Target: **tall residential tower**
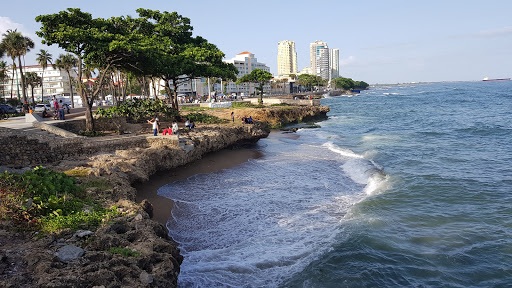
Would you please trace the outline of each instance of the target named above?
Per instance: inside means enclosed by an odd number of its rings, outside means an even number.
[[[337,48],[333,49],[329,49],[329,60],[330,74],[329,78],[332,79],[340,77],[339,66],[339,49]]]
[[[293,41],[286,40],[278,42],[278,54],[277,56],[278,74],[279,77],[297,73],[297,54],[295,48],[295,42]]]
[[[316,75],[322,77],[322,79],[328,79],[330,74],[329,67],[329,51],[327,43],[318,40],[313,43],[310,43],[310,59],[311,69],[315,76]]]

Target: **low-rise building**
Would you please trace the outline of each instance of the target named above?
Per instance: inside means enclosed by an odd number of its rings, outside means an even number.
[[[49,64],[45,70],[43,75],[43,67],[39,65],[23,66],[23,73],[31,72],[35,72],[39,77],[43,77],[43,87],[39,86],[34,87],[34,97],[36,101],[46,101],[53,97],[63,97],[70,100],[70,94],[69,78],[67,72],[55,68],[53,65]],[[12,70],[10,70],[8,74],[9,78],[5,81],[0,83],[0,94],[7,99],[12,98],[17,98],[21,99],[22,95],[21,78],[21,74],[19,70],[15,71],[14,78],[12,80]],[[70,74],[72,78],[72,82],[76,82],[77,74],[74,70],[70,70]],[[79,97],[74,84],[73,87],[73,95],[75,95],[75,103],[77,103]],[[31,87],[29,86],[26,91],[27,98],[31,98]],[[44,90],[43,95],[45,99],[41,99],[43,88]]]

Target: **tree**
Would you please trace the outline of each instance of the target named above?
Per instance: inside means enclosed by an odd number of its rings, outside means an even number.
[[[297,84],[306,87],[311,91],[313,86],[319,86],[323,85],[324,81],[322,80],[320,76],[313,75],[307,74],[302,74],[298,76],[298,79]]]
[[[34,88],[40,86],[42,82],[41,83],[41,78],[43,77],[38,76],[37,73],[33,72],[28,72],[23,76],[25,77],[24,82],[24,83],[26,86],[30,86],[31,88],[32,103],[35,104],[34,92]]]
[[[92,106],[102,88],[105,77],[111,67],[136,67],[136,61],[140,60],[137,56],[136,49],[145,47],[137,38],[140,34],[135,32],[136,22],[129,18],[119,17],[106,20],[101,18],[93,18],[91,14],[76,8],[69,8],[56,14],[42,15],[36,17],[36,21],[41,23],[42,27],[36,34],[43,39],[41,43],[51,45],[55,44],[66,51],[75,55],[78,60],[78,88],[82,102],[86,109],[86,132],[94,132],[94,119],[92,113]],[[82,81],[83,71],[86,67],[97,70],[98,80],[94,82],[92,89],[87,89]]]
[[[355,81],[354,88],[364,90],[368,89],[369,85],[369,84],[363,81]]]
[[[15,59],[18,58],[21,79],[22,89],[23,101],[27,101],[24,80],[23,71],[23,67],[21,61],[21,57],[23,56],[34,47],[34,42],[29,38],[24,36],[19,32],[15,29],[16,30],[7,30],[3,35],[2,41],[0,45],[9,57],[10,56],[13,61],[13,78],[14,80]]]
[[[263,103],[263,89],[264,85],[268,83],[273,77],[271,73],[260,69],[253,69],[250,74],[245,75],[237,81],[237,86],[241,83],[255,83],[259,85],[258,90],[260,90],[260,97],[258,102],[261,104]]]
[[[44,74],[45,70],[48,66],[49,62],[51,64],[53,59],[52,58],[52,54],[48,53],[48,51],[43,49],[42,48],[38,54],[37,52],[37,56],[36,60],[40,66],[41,66],[43,71],[41,77],[41,98],[43,102],[44,100]]]
[[[334,81],[336,88],[346,90],[350,90],[354,88],[355,84],[355,83],[351,78],[347,78],[339,77],[340,78],[335,78]]]
[[[73,109],[74,107],[73,86],[72,84],[73,80],[72,76],[71,78],[71,73],[72,69],[78,66],[78,59],[71,54],[67,53],[69,54],[60,54],[58,58],[56,59],[54,67],[58,69],[66,71],[68,78],[70,91],[71,103]]]
[[[146,63],[150,75],[154,77],[160,77],[165,83],[165,89],[168,95],[171,95],[171,90],[174,91],[171,102],[172,108],[178,110],[177,92],[178,94],[178,86],[192,79],[200,77],[218,77],[218,78],[235,80],[238,72],[234,65],[225,63],[221,60],[225,55],[218,48],[201,37],[192,37],[192,28],[189,18],[183,17],[176,12],[162,12],[145,9],[138,9],[139,16],[144,19],[139,30],[145,35],[147,43],[152,46],[151,55]],[[170,84],[171,80],[174,86],[172,90]]]
[[[0,61],[0,83],[2,83],[6,81],[9,78],[7,70],[8,68],[7,62],[3,61]],[[2,85],[2,97],[5,101],[5,87],[6,86]]]

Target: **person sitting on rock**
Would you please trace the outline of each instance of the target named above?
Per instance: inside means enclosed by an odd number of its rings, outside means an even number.
[[[174,135],[177,135],[178,133],[178,126],[177,122],[173,122],[172,125],[172,131]]]
[[[188,118],[187,119],[185,123],[185,127],[189,128],[189,131],[191,129],[190,124],[190,122]]]
[[[174,134],[172,132],[172,125],[169,125],[168,128],[163,130],[163,135],[170,135]]]

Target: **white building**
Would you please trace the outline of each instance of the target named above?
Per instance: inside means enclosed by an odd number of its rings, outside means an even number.
[[[70,99],[70,95],[69,78],[67,72],[56,69],[49,63],[48,66],[44,71],[44,76],[42,66],[38,65],[26,66],[23,67],[23,72],[25,76],[27,72],[35,72],[39,77],[43,77],[43,88],[39,86],[34,88],[34,97],[36,101],[41,101],[42,89],[44,89],[44,101],[48,100],[54,96],[67,98],[65,99]],[[16,70],[14,75],[14,79],[13,83],[11,78],[4,82],[0,82],[0,93],[1,97],[12,98],[22,98],[21,75],[20,71]],[[73,92],[75,103],[77,103],[80,97],[76,91],[75,83],[77,78],[77,72],[71,69],[70,74],[72,78],[73,86]],[[27,99],[31,99],[31,87],[27,86],[26,93]],[[8,70],[9,77],[12,77],[12,70]],[[11,87],[12,89],[12,95],[11,92]]]
[[[317,49],[316,65],[316,69],[315,74],[323,79],[329,79],[330,74],[330,70],[329,63],[330,63],[329,58],[329,49],[325,47],[325,48],[322,47]]]
[[[199,79],[194,79],[184,82],[178,86],[178,95],[185,95],[190,96],[194,95],[203,96],[208,96],[208,88],[212,92],[231,94],[236,92],[239,96],[242,92],[247,95],[256,91],[254,83],[244,83],[240,85],[236,85],[235,82],[229,81],[222,81],[222,79],[217,79],[219,83],[213,83],[213,78],[208,86],[208,78],[201,78]],[[253,53],[247,52],[238,53],[234,58],[228,60],[224,60],[225,63],[232,63],[239,71],[237,77],[240,78],[247,74],[249,74],[255,69],[259,69],[270,72],[270,68],[266,64],[258,62]],[[160,91],[164,90],[164,83],[161,79],[158,82],[150,83],[150,96],[154,97],[155,95],[154,91],[156,90],[158,95],[164,95]],[[270,90],[270,84],[265,86],[264,85],[264,90]],[[171,84],[171,90],[173,87],[171,82]]]
[[[328,49],[328,44],[322,41],[318,40],[313,43],[310,43],[310,66],[314,74],[314,75],[321,76],[320,73],[321,70],[318,66],[318,61],[320,56],[327,58],[328,58],[328,52],[326,56],[322,51],[322,55],[320,55],[321,53],[321,49]],[[322,58],[320,61],[324,61],[325,63],[325,59]],[[328,61],[327,64],[328,66]]]
[[[278,42],[278,53],[277,57],[278,73],[278,77],[287,76],[291,74],[297,74],[297,54],[295,48],[295,42],[293,41],[286,40]]]
[[[314,71],[310,68],[312,67],[306,67],[297,73],[299,74],[297,75],[307,74],[311,75],[315,75],[316,74],[312,72]]]
[[[228,60],[224,60],[225,63],[232,63],[237,68],[239,72],[237,76],[239,78],[251,73],[255,69],[260,69],[264,71],[270,72],[270,68],[265,64],[257,61],[257,60],[252,53],[246,51],[236,55],[234,58]],[[240,85],[236,85],[233,81],[228,83],[222,83],[225,85],[225,89],[224,89],[227,94],[234,93],[239,93],[252,94],[256,91],[254,83],[244,83]],[[264,90],[270,90],[270,84],[264,86]],[[221,91],[220,84],[216,84],[216,90]]]
[[[337,48],[333,49],[329,49],[329,60],[330,74],[329,79],[332,79],[340,77],[339,62],[339,49]]]

